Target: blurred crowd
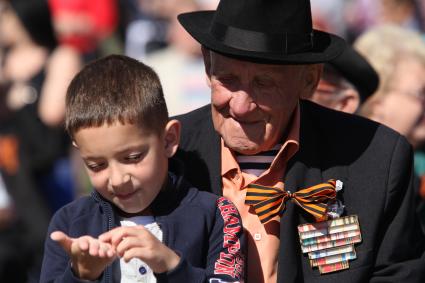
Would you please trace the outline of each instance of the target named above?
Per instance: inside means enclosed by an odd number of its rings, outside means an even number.
[[[214,0],[0,0],[0,282],[37,282],[43,250],[43,244],[48,223],[52,215],[58,208],[91,190],[81,162],[75,155],[71,142],[63,129],[65,94],[69,82],[85,63],[112,53],[127,55],[151,65],[160,76],[170,116],[181,114],[210,102],[209,91],[206,83],[200,46],[185,31],[178,23],[175,15],[189,11],[214,9],[219,1]],[[384,124],[406,136],[413,146],[417,179],[418,212],[425,223],[425,109],[425,0],[311,0],[315,28],[341,35],[349,44],[347,51],[324,67],[323,76],[315,96],[306,98],[328,107],[366,117]]]

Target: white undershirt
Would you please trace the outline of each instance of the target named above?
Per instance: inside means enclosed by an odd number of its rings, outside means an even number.
[[[146,263],[141,260],[137,258],[132,258],[127,264],[121,257],[120,261],[121,277],[121,283],[131,283],[135,282],[150,283],[156,283],[157,281],[150,267]],[[120,222],[122,226],[133,226],[142,225],[154,235],[158,240],[163,241],[163,233],[159,226],[155,221],[153,216],[135,216],[137,217],[126,218],[122,218]]]

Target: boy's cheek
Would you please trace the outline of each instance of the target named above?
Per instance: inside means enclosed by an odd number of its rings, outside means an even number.
[[[104,191],[105,193],[107,192],[108,182],[108,178],[105,177],[98,174],[95,174],[88,172],[88,175],[92,186],[98,191],[102,194]]]

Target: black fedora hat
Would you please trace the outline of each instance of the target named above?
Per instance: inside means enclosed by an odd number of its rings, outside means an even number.
[[[309,0],[221,0],[216,11],[199,11],[180,14],[178,18],[183,27],[200,43],[207,48],[227,56],[258,62],[278,64],[303,64],[327,62],[340,54],[344,50],[345,41],[338,36],[321,31],[312,28],[311,8]]]

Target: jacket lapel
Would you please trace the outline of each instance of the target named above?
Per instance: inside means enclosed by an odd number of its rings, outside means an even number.
[[[348,176],[346,166],[341,164],[324,164],[323,162],[327,160],[326,151],[327,145],[326,140],[322,137],[319,124],[320,118],[315,110],[316,105],[307,102],[301,101],[300,141],[300,148],[296,155],[292,158],[288,164],[285,179],[285,189],[292,191],[297,191],[304,188],[324,182],[331,178],[337,178],[346,181]],[[312,274],[312,269],[309,264],[307,258],[301,252],[297,227],[300,224],[314,221],[313,218],[292,202],[288,202],[286,209],[281,219],[281,224],[280,235],[281,239],[279,255],[278,282],[305,282],[309,278],[304,278],[304,274]]]
[[[217,195],[222,195],[221,182],[221,143],[220,138],[217,132],[215,131],[211,117],[211,108],[206,112],[207,118],[202,121],[206,121],[203,125],[199,125],[203,134],[199,135],[200,141],[200,145],[198,149],[198,153],[204,161],[209,173],[210,182],[209,183],[211,187],[207,189]]]
[[[319,137],[313,124],[314,120],[309,114],[301,102],[300,141],[300,147],[298,153],[288,162],[285,178],[285,189],[291,191],[296,191],[323,182],[321,167],[319,163],[320,159]],[[297,227],[300,223],[304,223],[308,220],[304,219],[305,213],[291,201],[288,201],[286,209],[281,219],[280,236],[279,264],[278,273],[278,282],[303,282],[302,273],[302,255],[298,236]]]

